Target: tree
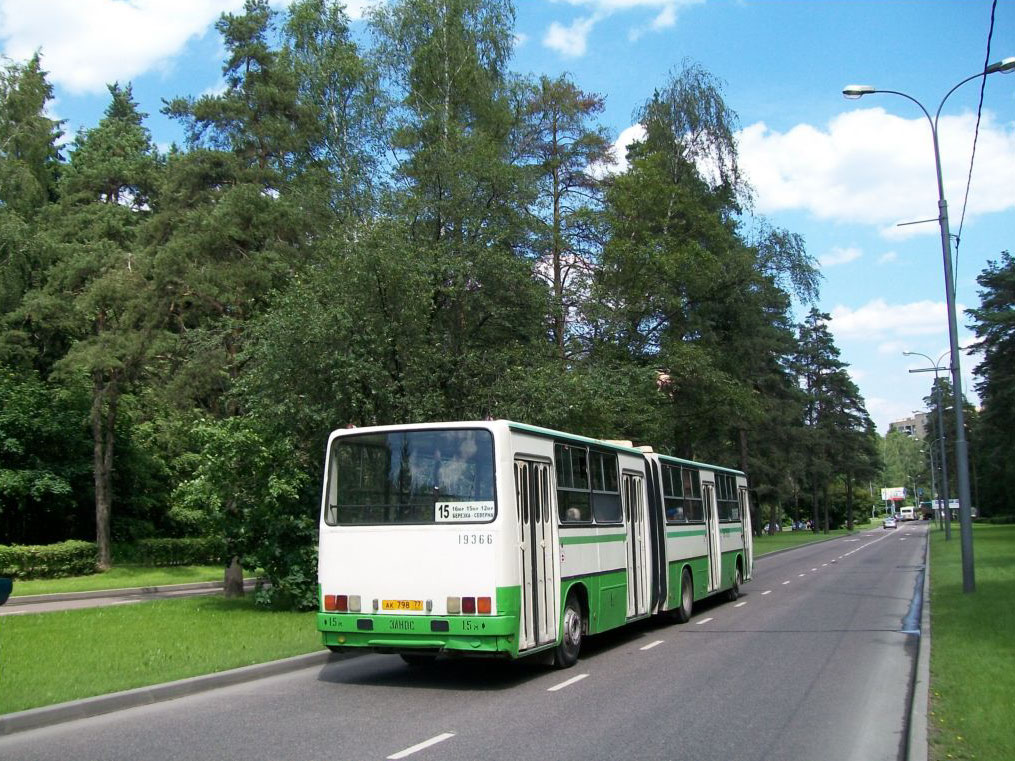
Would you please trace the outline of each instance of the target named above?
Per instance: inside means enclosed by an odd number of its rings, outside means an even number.
[[[596,254],[596,237],[589,233],[596,228],[592,217],[601,205],[601,183],[593,174],[597,165],[604,165],[611,157],[611,146],[603,128],[590,125],[589,121],[604,110],[605,102],[601,96],[581,91],[566,74],[554,80],[544,76],[529,88],[524,113],[526,122],[524,150],[534,161],[539,175],[534,248],[537,259],[537,273],[550,282],[553,312],[550,316],[550,334],[562,361],[568,358],[569,324],[587,292]]]
[[[161,163],[128,86],[110,85],[111,102],[98,126],[80,134],[58,184],[60,198],[47,227],[47,242],[53,263],[46,272],[44,285],[28,293],[10,319],[22,336],[33,342],[37,365],[50,365],[54,377],[72,383],[85,376],[91,385],[91,415],[98,562],[101,569],[110,567],[110,523],[116,430],[120,399],[144,374],[159,332],[158,313],[150,309],[154,299],[138,244],[139,230],[151,212]]]
[[[983,359],[973,372],[977,376],[976,389],[983,405],[975,431],[974,468],[978,473],[980,509],[986,514],[1012,514],[1015,510],[1008,486],[1015,481],[1015,467],[1010,454],[1015,450],[1015,318],[1012,313],[1012,305],[1015,301],[1015,258],[1007,251],[1003,251],[999,260],[991,261],[977,279],[980,288],[980,306],[966,312],[974,321],[972,326],[978,339],[974,349]]]
[[[848,501],[852,502],[852,484],[858,474],[874,467],[876,452],[872,453],[869,445],[873,428],[858,389],[846,371],[847,365],[839,359],[840,353],[827,327],[830,316],[813,307],[800,327],[799,347],[795,361],[795,368],[806,397],[804,412],[806,459],[804,474],[811,492],[814,530],[821,524],[826,533],[830,527],[828,490],[833,478],[840,474],[845,475]],[[819,505],[825,509],[819,516]]]

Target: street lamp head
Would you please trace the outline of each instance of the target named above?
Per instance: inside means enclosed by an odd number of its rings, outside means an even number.
[[[990,74],[998,72],[1004,73],[1008,73],[1015,70],[1015,57],[1008,57],[987,67],[985,71],[986,74]]]
[[[846,99],[858,99],[864,95],[876,92],[876,87],[869,85],[860,85],[855,84],[851,85],[848,85],[841,91]]]

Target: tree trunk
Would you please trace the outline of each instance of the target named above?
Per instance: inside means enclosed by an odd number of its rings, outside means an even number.
[[[817,534],[820,530],[819,501],[818,490],[815,486],[812,491],[812,531]]]
[[[854,480],[851,474],[847,474],[846,481],[847,518],[847,530],[852,532],[854,523],[853,516],[853,492]]]
[[[830,529],[829,520],[829,504],[828,487],[826,485],[823,491],[823,533],[829,533]]]
[[[97,566],[100,571],[108,570],[111,566],[110,520],[111,512],[111,478],[114,448],[115,425],[117,406],[117,390],[114,381],[105,383],[101,373],[96,373],[93,379],[93,395],[91,413],[91,421],[93,436],[93,472],[95,493]]]
[[[237,556],[233,556],[230,565],[225,569],[224,578],[224,596],[228,598],[244,597],[243,574],[243,569]]]
[[[774,535],[775,531],[775,526],[777,525],[778,515],[778,507],[777,503],[773,502],[771,507],[769,524],[768,529],[768,535]]]

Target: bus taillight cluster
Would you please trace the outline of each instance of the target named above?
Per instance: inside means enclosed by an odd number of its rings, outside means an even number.
[[[492,611],[492,597],[447,597],[447,614],[490,614]]]

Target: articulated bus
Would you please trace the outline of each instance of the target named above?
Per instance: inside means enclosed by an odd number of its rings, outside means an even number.
[[[655,614],[686,623],[695,601],[720,592],[735,600],[742,583],[751,578],[753,557],[746,477],[740,471],[678,459],[611,442],[500,420],[342,429],[332,433],[328,442],[320,525],[318,626],[325,646],[333,650],[360,649],[399,654],[412,666],[429,662],[440,654],[521,657],[542,653],[562,668],[575,664],[584,638]]]

